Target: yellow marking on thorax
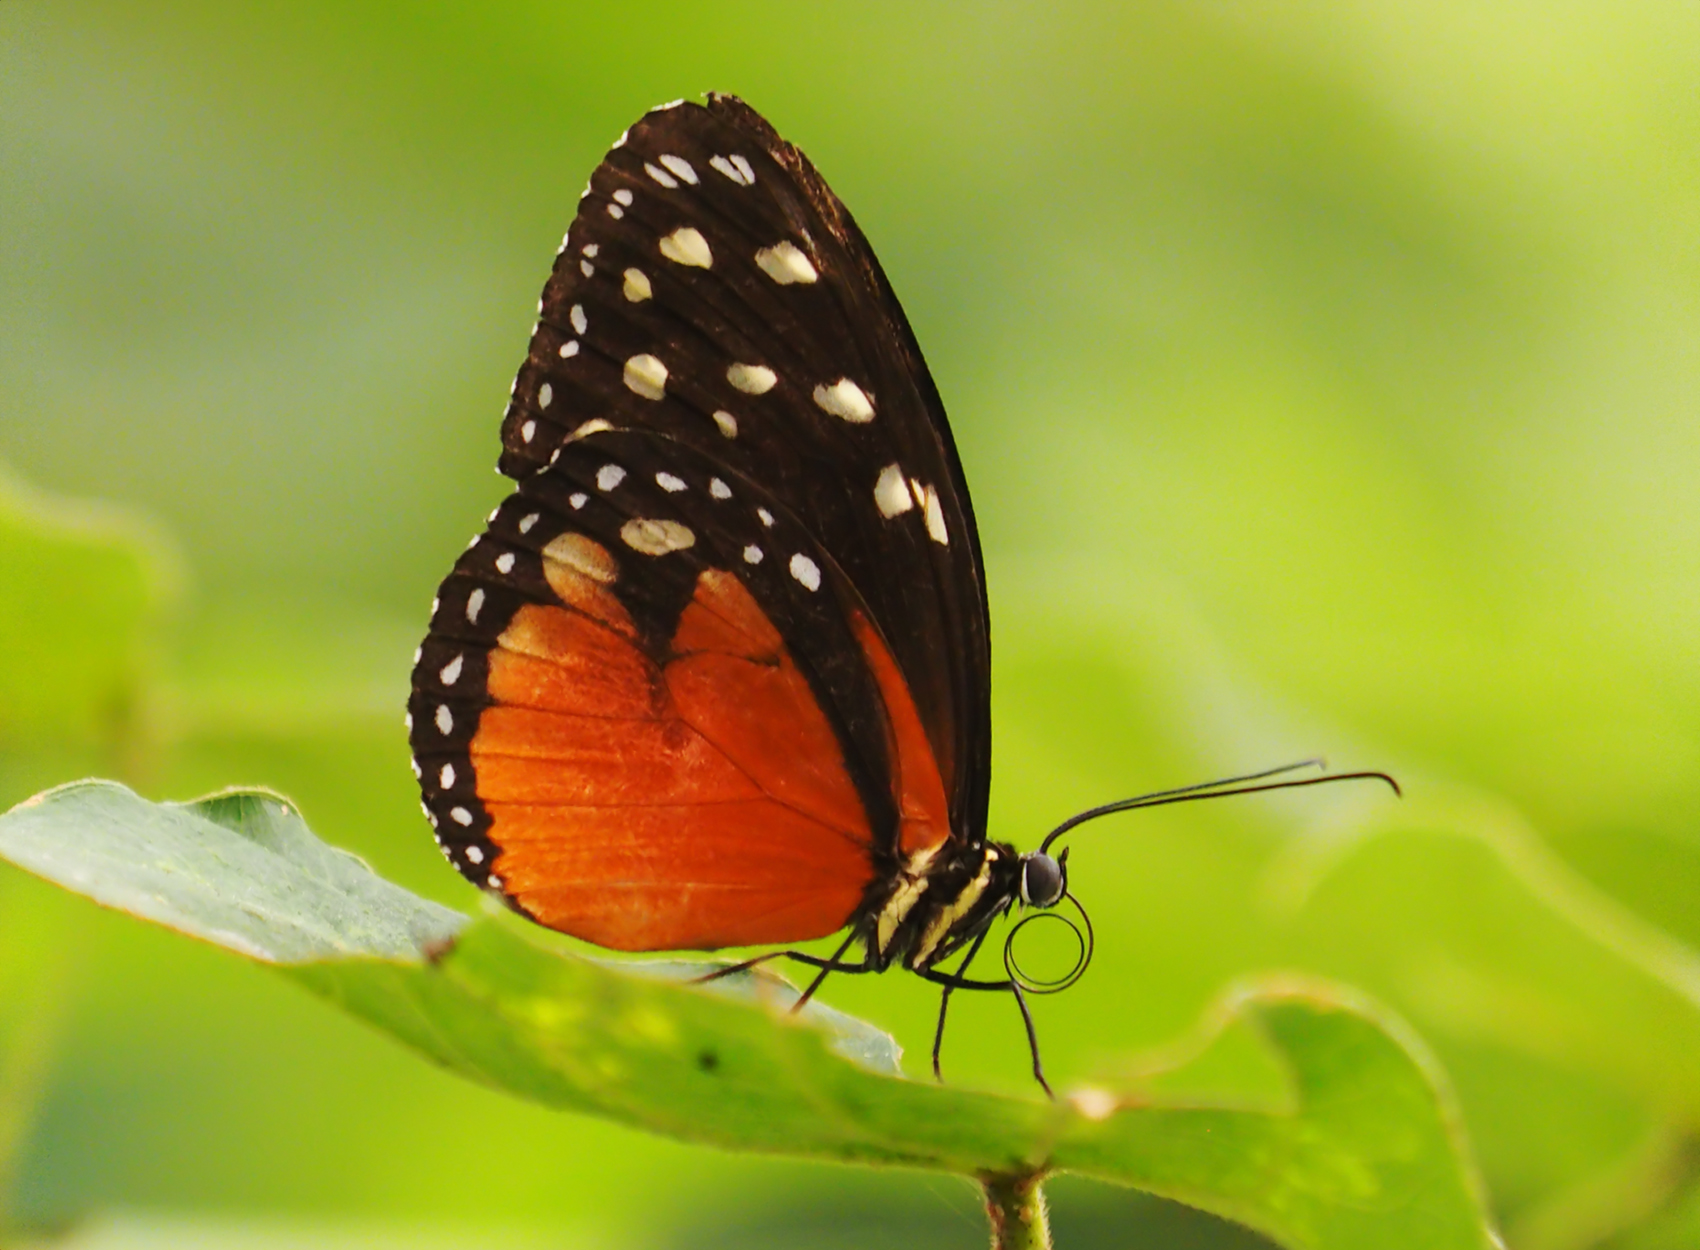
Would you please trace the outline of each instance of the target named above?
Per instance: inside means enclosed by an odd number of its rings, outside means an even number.
[[[916,852],[904,869],[905,879],[878,915],[876,931],[877,949],[883,953],[889,945],[898,927],[927,890],[929,883],[924,871],[938,851],[938,845]]]
[[[988,846],[979,874],[963,888],[954,901],[935,916],[910,954],[907,961],[909,968],[922,967],[952,926],[976,904],[989,886],[993,864],[998,858],[998,852]]]

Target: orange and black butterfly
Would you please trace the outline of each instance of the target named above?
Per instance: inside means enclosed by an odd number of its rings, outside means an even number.
[[[902,310],[860,229],[808,160],[740,99],[719,95],[652,110],[621,138],[593,174],[557,259],[502,430],[501,471],[519,483],[442,585],[413,675],[411,741],[427,814],[445,854],[462,873],[539,923],[613,950],[652,951],[796,943],[847,931],[833,958],[775,951],[821,969],[805,1000],[828,971],[869,972],[900,964],[944,988],[1009,991],[1021,1006],[1039,1081],[1045,1083],[1024,992],[1069,984],[1090,957],[1089,924],[1071,976],[1039,985],[1021,977],[1005,947],[1005,978],[978,981],[965,975],[994,921],[1019,904],[1048,909],[1068,897],[1066,854],[1050,856],[1051,840],[1081,819],[1166,796],[1149,796],[1081,814],[1027,855],[986,838],[990,754],[988,612],[981,553],[967,487],[939,397]]]

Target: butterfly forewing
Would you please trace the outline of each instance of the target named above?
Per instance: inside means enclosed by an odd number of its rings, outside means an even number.
[[[854,221],[805,158],[749,108],[731,97],[711,97],[707,105],[682,104],[652,112],[633,126],[594,173],[544,292],[540,319],[503,428],[503,472],[526,482],[576,433],[608,427],[655,432],[706,464],[761,487],[845,579],[892,654],[918,711],[949,796],[952,825],[965,837],[983,830],[989,760],[988,657],[983,575],[972,513],[942,407],[899,304]],[[857,688],[862,655],[821,619],[800,619],[780,626],[847,739],[854,768],[879,770]],[[737,569],[758,582],[765,572]]]

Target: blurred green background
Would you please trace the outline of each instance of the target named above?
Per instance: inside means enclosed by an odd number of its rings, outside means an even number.
[[[1082,985],[1038,1009],[1051,1074],[1065,1087],[1185,1031],[1219,987],[1241,973],[1295,966],[1355,983],[1403,1012],[1442,1057],[1513,1247],[1700,1245],[1700,420],[1700,11],[1688,4],[906,4],[65,5],[0,3],[0,533],[0,808],[73,775],[114,774],[158,799],[259,782],[292,794],[318,831],[415,891],[470,910],[478,900],[439,859],[418,812],[400,718],[411,655],[438,579],[499,497],[497,428],[542,283],[586,177],[614,137],[650,105],[711,89],[741,93],[808,152],[859,218],[907,307],[952,416],[984,538],[995,627],[993,835],[1026,844],[1081,805],[1310,755],[1398,772],[1409,799],[1321,791],[1128,816],[1075,837],[1074,882],[1099,921],[1099,959]],[[540,1110],[457,1082],[264,971],[0,873],[0,1185],[10,1217],[39,1228],[104,1218],[111,1244],[224,1245],[242,1229],[315,1229],[321,1245],[982,1245],[973,1191],[947,1180],[724,1155]],[[1256,1238],[1160,1201],[1064,1181],[1052,1187],[1059,1244],[1250,1247]],[[961,1002],[946,1053],[955,1080],[1021,1088],[1023,1042],[1008,1003]],[[828,1001],[894,1029],[921,1073],[935,998],[897,975],[832,985]]]

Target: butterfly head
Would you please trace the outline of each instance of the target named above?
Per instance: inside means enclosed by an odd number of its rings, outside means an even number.
[[[1034,851],[1021,856],[1020,894],[1023,904],[1039,908],[1051,908],[1061,901],[1067,891],[1067,869],[1068,849],[1064,848],[1060,856],[1054,858],[1045,851]]]
[[[1059,992],[1080,980],[1092,958],[1094,943],[1091,921],[1083,905],[1068,889],[1068,848],[1053,858],[1045,848],[1019,856],[1019,895],[1022,903],[1037,910],[1011,926],[1005,941],[1004,963],[1011,980],[1027,993],[1046,994]],[[1016,952],[1017,940],[1022,931],[1035,922],[1059,923],[1073,935],[1077,947],[1072,964],[1059,975],[1037,975],[1022,967]],[[1062,912],[1051,910],[1066,901],[1078,915],[1078,922]]]

